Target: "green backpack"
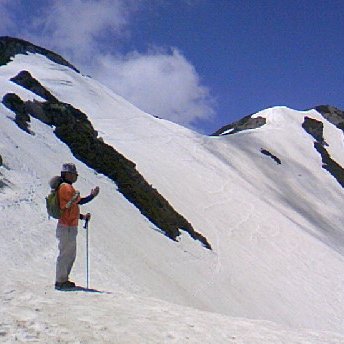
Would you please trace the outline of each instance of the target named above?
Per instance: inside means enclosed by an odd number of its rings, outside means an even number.
[[[57,194],[58,189],[62,183],[62,181],[61,177],[57,176],[55,176],[50,180],[49,184],[51,188],[50,194],[46,197],[46,206],[49,219],[51,217],[55,219],[59,219],[61,216],[61,210],[59,205],[58,196],[58,192]]]

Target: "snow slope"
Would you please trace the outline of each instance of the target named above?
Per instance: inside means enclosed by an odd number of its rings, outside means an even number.
[[[137,344],[186,343],[267,344],[325,344],[343,344],[344,336],[332,333],[287,328],[270,322],[227,317],[219,314],[203,312],[187,307],[170,304],[157,299],[139,297],[131,294],[123,293],[117,291],[111,294],[84,293],[84,294],[71,292],[57,295],[51,288],[43,290],[38,284],[36,292],[8,284],[6,292],[1,295],[2,306],[0,310],[1,321],[0,326],[0,339],[2,343],[76,343],[80,344],[103,343]]]
[[[30,339],[46,342],[53,334],[67,343],[76,336],[80,342],[100,342],[139,343],[143,336],[147,343],[174,342],[187,342],[248,343],[344,343],[344,336],[321,333],[326,330],[344,334],[343,310],[344,305],[343,250],[344,245],[342,204],[343,190],[334,178],[323,169],[320,156],[313,147],[313,138],[300,127],[305,115],[324,122],[324,136],[333,159],[343,166],[344,162],[342,133],[315,111],[301,112],[281,107],[265,110],[257,114],[267,119],[267,124],[261,128],[221,137],[206,137],[174,124],[145,114],[95,81],[38,55],[16,55],[12,63],[0,67],[0,96],[12,91],[25,100],[42,99],[8,80],[22,70],[27,70],[58,98],[85,112],[104,140],[137,164],[137,168],[154,187],[210,241],[214,251],[207,250],[184,234],[178,243],[169,240],[116,190],[116,185],[105,177],[95,173],[72,156],[69,149],[53,135],[53,129],[34,119],[31,124],[34,136],[21,131],[12,121],[13,113],[0,104],[0,153],[5,164],[0,169],[2,180],[9,185],[0,190],[0,268],[5,276],[5,283],[0,283],[1,307],[0,335],[9,342],[16,336],[23,341]],[[91,286],[113,294],[62,295],[52,290],[56,249],[53,221],[46,219],[44,197],[49,190],[47,182],[52,175],[58,174],[61,164],[69,160],[77,164],[80,176],[76,185],[84,196],[96,185],[100,186],[102,194],[84,209],[94,215],[90,225],[91,257]],[[85,279],[85,234],[80,228],[78,257],[72,276],[81,285]],[[264,148],[282,160],[280,165],[261,153]],[[316,334],[303,330],[293,330],[288,327],[314,329]],[[65,314],[63,309],[69,308],[73,312]],[[262,320],[275,321],[277,325]],[[161,299],[178,305],[167,304]]]

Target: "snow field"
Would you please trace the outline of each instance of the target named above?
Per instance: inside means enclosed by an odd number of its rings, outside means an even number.
[[[211,343],[344,343],[343,337],[322,331],[343,332],[344,325],[342,313],[344,301],[342,210],[343,191],[333,177],[321,168],[321,159],[313,147],[313,140],[300,126],[305,115],[322,120],[324,124],[324,135],[332,156],[343,165],[342,134],[315,111],[303,112],[282,108],[269,109],[257,114],[267,118],[267,125],[258,129],[219,138],[205,137],[166,121],[156,119],[142,112],[96,82],[37,55],[17,55],[13,62],[0,68],[0,95],[13,91],[24,100],[40,98],[7,80],[22,70],[27,70],[56,96],[85,112],[102,138],[137,164],[137,168],[153,186],[209,240],[214,250],[209,252],[183,233],[178,244],[168,240],[131,205],[116,189],[116,185],[103,176],[96,174],[73,157],[67,147],[54,137],[52,129],[32,118],[34,137],[23,132],[10,120],[14,115],[0,104],[0,152],[4,161],[0,176],[11,182],[10,187],[0,189],[0,268],[7,282],[0,285],[1,304],[0,339],[47,342],[53,336],[62,342],[97,342],[142,343],[143,338],[148,343],[198,342]],[[55,223],[46,219],[44,197],[49,192],[48,181],[68,161],[76,163],[80,176],[76,186],[84,196],[97,184],[101,189],[100,196],[81,210],[93,213],[90,230],[91,287],[112,292],[108,294],[57,293],[53,290],[56,243],[54,236]],[[80,226],[78,241],[78,255],[72,278],[82,285],[85,280],[85,234]],[[278,165],[270,158],[259,153],[263,147],[281,159],[283,165]],[[315,333],[300,328],[314,329]]]

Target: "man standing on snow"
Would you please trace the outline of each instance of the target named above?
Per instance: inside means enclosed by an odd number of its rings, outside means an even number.
[[[56,279],[55,288],[61,290],[75,287],[75,283],[68,279],[76,257],[76,239],[78,231],[78,220],[80,219],[89,220],[91,216],[89,213],[85,215],[80,214],[79,205],[87,203],[99,194],[99,187],[93,188],[89,196],[81,198],[79,192],[75,190],[72,184],[76,182],[78,175],[75,165],[72,163],[66,163],[62,165],[61,176],[61,183],[57,191],[57,195],[61,211],[61,215],[58,221],[56,232],[56,236],[59,242],[58,246],[59,252],[56,264]]]

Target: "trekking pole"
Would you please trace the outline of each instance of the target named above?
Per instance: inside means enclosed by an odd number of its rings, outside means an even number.
[[[89,286],[89,248],[88,231],[88,227],[89,219],[86,219],[85,222],[84,227],[86,230],[86,287],[88,290]]]

